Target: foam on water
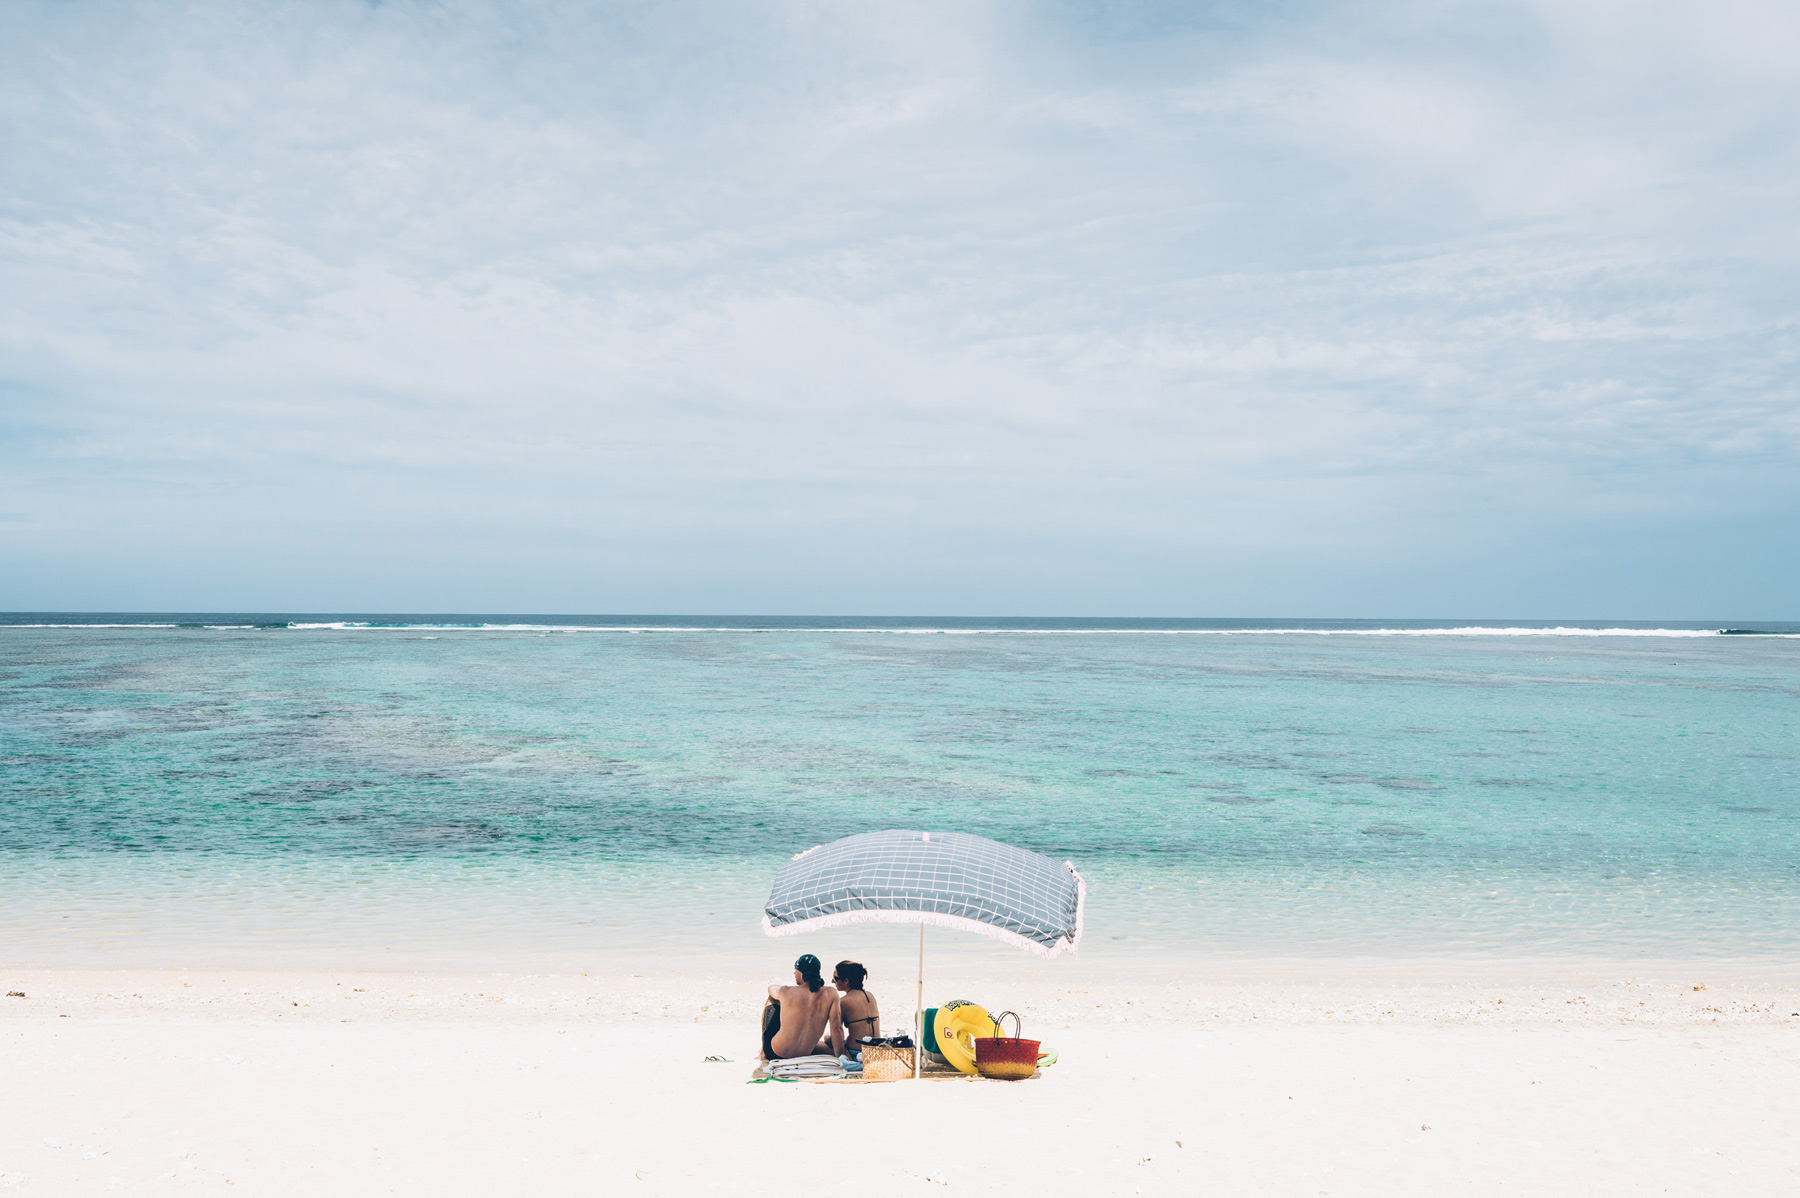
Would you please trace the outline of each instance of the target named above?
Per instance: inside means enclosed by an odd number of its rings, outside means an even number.
[[[601,625],[395,623],[391,624],[349,621],[309,623],[295,622],[286,625],[293,630],[615,633],[767,633],[771,632],[842,633],[889,635],[1090,636],[1334,636],[1433,637],[1446,636],[1699,638],[1726,635],[1753,636],[1800,636],[1796,633],[1743,630],[1603,627],[1506,627],[1472,626],[1436,628],[1202,629],[1133,629],[1129,628],[1069,629],[912,627],[888,628],[849,625],[796,628],[776,626]]]
[[[80,622],[58,623],[20,623],[0,621],[0,629],[116,629],[135,628],[150,629],[179,627],[174,623],[154,623],[146,622],[124,623]]]
[[[523,617],[373,616],[308,617],[272,614],[165,615],[132,620],[100,615],[54,620],[31,614],[0,613],[0,629],[83,629],[176,628],[217,631],[260,630],[315,631],[587,633],[800,633],[893,635],[1052,636],[1407,637],[1703,638],[1721,636],[1800,637],[1800,623],[1770,622],[1729,626],[1696,623],[1500,621],[1398,621],[1301,619],[1131,618],[1125,619],[1032,617],[931,619],[886,617],[683,617],[589,616],[536,619]]]

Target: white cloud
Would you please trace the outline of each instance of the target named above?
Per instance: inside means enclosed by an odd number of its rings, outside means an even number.
[[[242,494],[361,525],[367,556],[331,563],[313,595],[340,604],[377,591],[411,605],[728,607],[753,575],[777,606],[1092,608],[1298,610],[1306,561],[1366,572],[1359,599],[1398,615],[1408,602],[1380,573],[1481,537],[1563,538],[1637,518],[1632,552],[1654,558],[1656,520],[1770,518],[1795,500],[1794,167],[1793,82],[1744,37],[1748,16],[1719,31],[1679,9],[1323,10],[1309,20],[1109,37],[1012,6],[434,10],[392,5],[28,10],[0,60],[8,154],[0,168],[0,362],[11,385],[0,506],[31,514],[0,542],[16,564],[95,579],[79,562],[154,549],[166,595],[222,526],[327,550],[257,519]],[[415,558],[378,552],[383,529],[506,567],[514,588],[414,594]],[[547,520],[577,531],[585,573],[520,528]],[[264,563],[244,595],[283,606],[296,576]],[[918,536],[871,566],[859,529]],[[1222,555],[1243,565],[1228,588],[1209,572]],[[0,602],[48,604],[27,582]],[[653,529],[655,546],[605,530]],[[971,584],[967,563],[1005,561]],[[1492,592],[1474,569],[1469,601]]]

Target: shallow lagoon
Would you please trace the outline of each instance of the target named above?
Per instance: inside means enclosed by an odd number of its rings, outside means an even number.
[[[765,952],[756,928],[765,881],[782,857],[854,830],[909,826],[978,832],[1074,860],[1091,882],[1089,954],[1758,956],[1793,951],[1800,930],[1800,638],[1622,630],[1613,635],[1222,627],[1218,621],[1103,624],[897,622],[859,630],[757,620],[687,629],[319,627],[224,615],[159,627],[0,627],[0,957],[20,961],[412,958],[586,960],[597,954]]]

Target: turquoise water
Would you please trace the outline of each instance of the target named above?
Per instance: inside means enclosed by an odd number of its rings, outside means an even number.
[[[612,621],[504,618],[507,628],[450,627],[451,620],[204,616],[69,618],[11,617],[0,638],[0,960],[350,957],[369,952],[556,958],[599,951],[737,953],[760,950],[760,901],[777,862],[814,844],[857,831],[896,826],[976,832],[1073,860],[1091,882],[1089,953],[1779,955],[1800,946],[1800,636],[1707,634],[1705,628],[1458,631],[1421,625],[1105,621]]]

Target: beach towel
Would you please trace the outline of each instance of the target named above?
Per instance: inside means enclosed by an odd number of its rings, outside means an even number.
[[[796,1079],[843,1076],[846,1072],[837,1057],[826,1054],[820,1054],[765,1062],[761,1071],[766,1076],[777,1079]]]

